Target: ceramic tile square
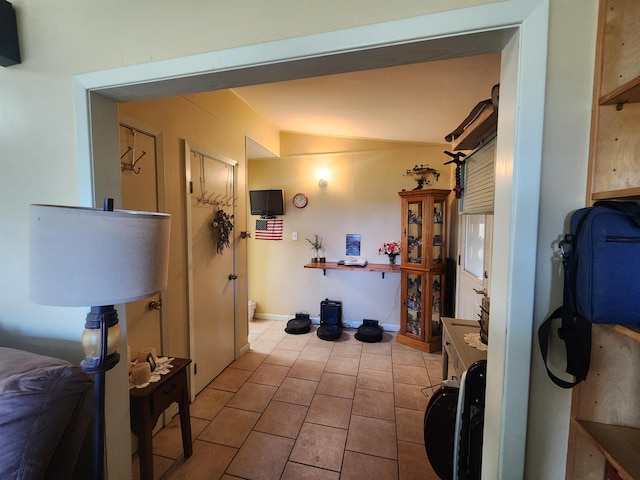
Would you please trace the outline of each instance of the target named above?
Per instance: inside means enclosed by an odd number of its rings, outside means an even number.
[[[443,378],[442,375],[443,371],[442,366],[442,361],[438,362],[429,360],[425,362],[426,364],[427,372],[430,378],[431,384],[441,383]],[[456,373],[452,368],[448,373]]]
[[[191,416],[208,420],[212,420],[217,414],[233,396],[233,393],[210,388],[204,388],[196,397],[190,407],[190,412]]]
[[[176,460],[157,455],[153,455],[153,474],[154,480],[159,480],[172,466]],[[139,456],[136,453],[132,458],[132,480],[140,480],[141,477],[140,472]]]
[[[317,332],[315,334],[311,336],[307,345],[307,346],[311,346],[324,348],[333,349],[335,343],[331,341],[327,341],[322,339],[317,336]]]
[[[331,354],[332,350],[327,348],[310,346],[306,346],[300,354],[299,358],[302,359],[311,360],[321,362],[326,362]]]
[[[354,393],[355,391],[356,377],[345,375],[324,372],[321,379],[316,392],[320,394],[331,395],[346,398],[353,398]]]
[[[335,342],[339,344],[342,343],[347,343],[351,344],[362,345],[362,342],[361,342],[355,338],[356,329],[346,328],[342,331],[341,337]]]
[[[277,320],[272,322],[272,323],[267,330],[270,331],[277,331],[284,332],[287,322],[285,321]]]
[[[340,480],[340,473],[306,465],[292,462],[288,462],[286,466],[283,474],[280,478],[280,480]]]
[[[188,480],[210,478],[219,478],[222,476],[236,454],[237,449],[221,445],[196,440],[193,445],[193,453],[191,457],[187,459],[182,458],[176,462],[162,478],[165,480]]]
[[[266,331],[270,327],[271,327],[274,322],[270,320],[259,319],[255,319],[254,321],[249,322],[249,333],[262,333]]]
[[[351,399],[324,395],[320,394],[316,394],[313,399],[305,420],[306,422],[313,423],[340,428],[347,429],[349,425],[350,417],[353,403]]]
[[[335,356],[332,354],[329,359],[325,367],[326,372],[343,374],[356,376],[358,372],[360,360],[358,355],[358,358],[350,358]]]
[[[288,335],[284,330],[278,330],[270,329],[260,335],[260,340],[274,341],[279,343],[281,341]]]
[[[153,454],[158,455],[176,460],[183,455],[183,451],[180,418],[178,414],[170,422],[156,433],[153,437]],[[190,420],[191,426],[192,440],[196,438],[204,429],[209,424],[209,420],[200,419],[192,416]]]
[[[230,367],[252,371],[256,369],[263,361],[267,356],[266,354],[262,354],[250,351],[241,356],[240,358],[231,363]]]
[[[251,343],[250,348],[251,352],[263,354],[268,355],[278,346],[279,342],[277,341],[262,340],[260,337],[255,342]]]
[[[348,432],[346,448],[349,450],[394,460],[397,460],[397,447],[396,426],[395,422],[362,416],[352,415]]]
[[[341,468],[347,434],[346,430],[308,423],[304,423],[299,434],[291,453],[290,460],[294,462],[306,464],[339,472]]]
[[[357,387],[386,392],[394,392],[393,383],[393,377],[392,372],[388,372],[377,370],[366,369],[361,367],[359,370],[357,378]]]
[[[308,380],[319,381],[324,371],[325,366],[325,362],[317,362],[309,360],[304,360],[298,359],[294,364],[289,371],[288,376],[289,377],[304,379]]]
[[[394,386],[395,401],[396,407],[425,411],[431,394],[431,390],[419,385],[404,384],[396,383]]]
[[[299,352],[292,350],[287,350],[276,348],[271,353],[264,361],[264,363],[280,365],[287,366],[289,367],[293,365],[299,356]]]
[[[273,386],[250,383],[245,383],[235,395],[229,401],[227,406],[262,413],[277,390],[277,387]]]
[[[296,439],[298,434],[307,414],[308,407],[289,403],[280,402],[273,400],[268,406],[253,429],[260,432]]]
[[[234,368],[227,368],[214,379],[208,386],[208,387],[227,391],[236,392],[253,373],[249,370],[245,370]]]
[[[348,343],[337,343],[334,347],[332,352],[332,356],[344,357],[351,358],[359,359],[361,355],[363,347],[362,348],[362,343],[356,344]]]
[[[314,395],[318,386],[318,382],[307,380],[292,378],[289,377],[284,380],[274,396],[274,400],[308,406],[310,405]]]
[[[389,392],[383,392],[372,390],[356,388],[353,403],[352,414],[357,415],[382,419],[384,420],[395,421],[394,394]]]
[[[394,365],[405,365],[421,367],[425,367],[425,361],[421,351],[416,350],[412,351],[396,350],[398,351],[393,352],[392,361]]]
[[[386,371],[391,372],[392,370],[392,360],[391,356],[363,353],[361,357],[360,367],[369,369]]]
[[[405,441],[424,445],[424,412],[419,410],[415,410],[400,408],[396,408],[396,413],[397,435],[399,441]]]
[[[428,460],[424,446],[419,444],[401,441],[398,441],[399,480],[439,480],[439,476],[435,474]]]
[[[377,457],[356,452],[345,451],[342,469],[340,477],[341,480],[360,480],[364,479],[387,480],[398,480],[398,462],[395,460]]]
[[[248,382],[266,385],[279,386],[286,376],[290,368],[286,366],[262,363],[249,378]]]
[[[425,367],[420,367],[405,365],[400,365],[394,364],[393,369],[393,377],[395,383],[402,383],[426,386],[430,386],[429,376]]]
[[[233,447],[240,448],[254,426],[260,417],[259,413],[231,408],[225,407],[220,412],[200,435],[197,439]]]
[[[293,350],[299,352],[303,350],[308,343],[309,339],[298,335],[288,335],[278,343],[278,348],[286,350]]]
[[[392,351],[391,345],[389,341],[384,342],[384,333],[383,335],[383,341],[374,343],[367,343],[363,344],[362,352],[364,353],[384,355],[391,355]]]
[[[226,473],[243,478],[258,480],[268,480],[279,479],[282,474],[294,444],[294,440],[277,436],[262,433],[253,431],[249,436],[227,469]],[[208,476],[203,478],[216,478]]]

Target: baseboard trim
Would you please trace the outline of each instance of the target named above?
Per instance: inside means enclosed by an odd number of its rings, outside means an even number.
[[[291,315],[270,314],[266,313],[257,313],[254,315],[254,319],[261,320],[269,320],[285,322],[295,317]],[[380,324],[384,331],[396,332],[400,330],[400,326],[396,324]],[[356,329],[362,324],[358,322],[353,322],[343,321],[343,326],[346,328],[351,328]],[[320,321],[319,317],[310,317],[312,324],[319,325]]]

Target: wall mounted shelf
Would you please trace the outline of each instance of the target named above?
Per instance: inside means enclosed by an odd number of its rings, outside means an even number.
[[[323,269],[323,275],[326,275],[326,270],[337,270],[360,271],[377,272],[381,273],[383,280],[385,277],[385,273],[400,273],[400,266],[393,266],[386,264],[369,264],[363,267],[357,266],[349,266],[341,265],[336,262],[319,262],[317,263],[309,263],[304,265],[304,268],[319,269]]]

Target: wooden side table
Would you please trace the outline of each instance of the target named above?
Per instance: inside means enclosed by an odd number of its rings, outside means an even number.
[[[168,374],[162,376],[160,380],[140,389],[130,389],[130,415],[132,432],[138,437],[139,445],[140,476],[141,480],[153,480],[153,462],[152,439],[153,429],[160,415],[174,402],[178,402],[184,455],[185,459],[192,455],[192,447],[189,402],[189,395],[187,379],[187,367],[191,363],[190,359],[175,358],[172,362],[173,367]]]

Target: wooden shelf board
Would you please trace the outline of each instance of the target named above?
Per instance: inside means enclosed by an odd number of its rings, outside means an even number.
[[[611,328],[615,331],[632,339],[640,343],[640,327],[629,327],[621,325],[613,325]]]
[[[574,424],[606,458],[625,478],[632,479],[640,479],[640,455],[637,454],[640,450],[640,429],[635,428],[618,426],[573,419]]]
[[[602,200],[614,199],[619,198],[640,197],[640,187],[626,189],[597,192],[593,192],[591,196],[593,201]]]
[[[632,80],[610,92],[601,96],[599,100],[599,105],[614,105],[622,103],[636,103],[640,102],[640,77],[637,77]]]
[[[304,264],[304,268],[319,269],[323,270],[326,274],[326,270],[362,271],[383,273],[383,279],[385,273],[400,273],[400,268],[398,265],[392,266],[388,264],[369,264],[363,267],[357,266],[350,266],[340,265],[336,262],[317,262]]]

